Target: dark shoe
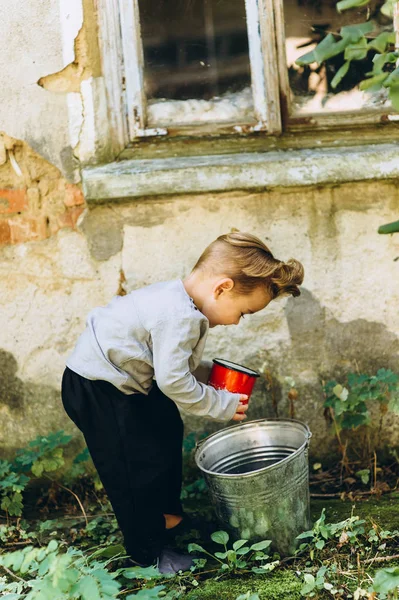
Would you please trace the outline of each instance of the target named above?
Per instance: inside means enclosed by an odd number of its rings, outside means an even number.
[[[174,574],[180,571],[188,571],[194,563],[192,557],[186,554],[182,554],[169,549],[165,548],[162,552],[159,558],[158,564],[158,568],[161,574]]]

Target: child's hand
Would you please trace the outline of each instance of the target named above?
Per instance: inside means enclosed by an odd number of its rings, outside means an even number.
[[[232,418],[233,421],[242,421],[248,417],[244,414],[248,409],[248,404],[243,404],[243,402],[247,402],[248,400],[248,396],[246,395],[241,395],[240,398],[240,402],[238,406],[235,414]]]

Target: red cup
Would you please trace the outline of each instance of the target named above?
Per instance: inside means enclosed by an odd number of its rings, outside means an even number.
[[[234,393],[244,394],[248,396],[248,400],[243,402],[243,404],[247,404],[256,381],[260,374],[244,366],[239,365],[230,361],[219,359],[214,359],[213,362],[214,363],[207,383],[216,389],[224,389]]]

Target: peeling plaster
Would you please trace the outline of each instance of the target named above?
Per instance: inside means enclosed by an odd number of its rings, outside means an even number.
[[[82,156],[88,160],[101,145],[97,132],[99,123],[107,128],[107,112],[105,88],[101,76],[101,69],[97,35],[97,24],[95,10],[92,0],[75,0],[73,8],[67,0],[61,0],[61,9],[63,56],[64,60],[67,64],[59,71],[42,77],[38,80],[37,84],[47,91],[59,94],[66,94],[69,119],[69,133],[74,155],[76,159],[80,160]],[[83,151],[79,148],[82,143]]]

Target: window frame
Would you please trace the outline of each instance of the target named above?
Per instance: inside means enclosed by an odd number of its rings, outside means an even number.
[[[143,82],[144,63],[139,21],[138,0],[96,0],[98,19],[100,53],[109,119],[105,130],[100,132],[103,139],[107,138],[108,156],[117,156],[130,145],[146,138],[188,136],[201,137],[263,133],[269,136],[277,136],[285,132],[354,128],[379,124],[387,124],[399,120],[398,113],[387,114],[378,109],[362,113],[348,112],[332,113],[325,115],[292,115],[285,47],[285,33],[283,0],[245,0],[246,9],[253,95],[257,124],[239,123],[231,124],[213,123],[179,127],[172,124],[167,128],[150,128],[146,126],[146,101]],[[396,21],[397,46],[399,47],[399,20],[396,13]]]
[[[125,108],[128,123],[129,141],[135,141],[139,138],[161,135],[209,134],[210,129],[219,133],[248,133],[262,131],[271,134],[280,134],[282,127],[280,115],[279,86],[274,67],[277,61],[277,49],[275,35],[273,0],[245,0],[253,101],[254,105],[255,121],[231,124],[222,122],[205,124],[192,124],[185,126],[177,126],[172,123],[170,127],[148,127],[147,122],[147,101],[144,90],[144,63],[138,0],[112,0],[113,6],[111,17],[115,20],[115,11],[119,9],[120,27],[120,36],[119,45],[122,55],[125,86]],[[109,10],[105,0],[100,0],[103,10]]]

